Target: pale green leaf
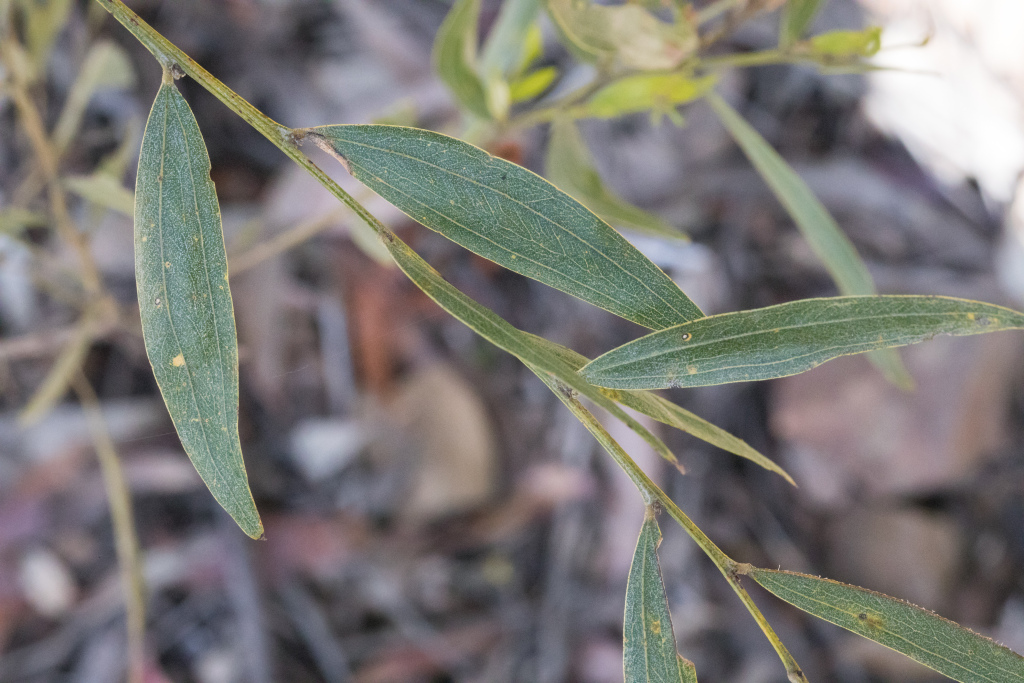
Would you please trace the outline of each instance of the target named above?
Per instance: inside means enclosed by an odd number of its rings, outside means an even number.
[[[810,26],[822,4],[822,0],[788,0],[781,13],[779,44],[780,48],[787,48],[800,39]]]
[[[585,142],[571,119],[562,116],[552,123],[545,165],[546,176],[557,186],[574,197],[611,224],[641,232],[685,240],[685,235],[659,218],[625,201],[606,186],[597,171]]]
[[[584,104],[572,109],[570,113],[577,118],[613,118],[637,112],[651,111],[657,114],[670,114],[680,105],[694,100],[707,94],[718,80],[714,75],[697,77],[684,73],[653,74],[636,75],[622,78],[601,89]]]
[[[694,665],[678,655],[668,603],[657,554],[657,549],[661,541],[661,533],[652,509],[648,506],[638,540],[628,577],[625,599],[623,634],[624,683],[685,683],[696,680]]]
[[[795,485],[791,476],[778,465],[745,442],[724,430],[659,395],[645,391],[622,391],[613,389],[599,388],[604,395],[622,405],[652,418],[657,421],[685,432],[712,445],[749,460],[768,470],[776,473]],[[579,371],[590,361],[586,357],[572,350],[546,339],[535,337],[535,341],[557,355],[575,371]],[[669,461],[679,468],[674,455]]]
[[[1024,328],[1024,314],[1006,308],[969,300],[932,296],[878,296],[874,297],[843,297],[801,300],[764,308],[712,316],[648,335],[598,357],[580,372],[587,380],[600,386],[622,389],[645,389],[702,386],[733,382],[771,379],[803,372],[835,357],[920,342],[941,334],[960,336]]]
[[[250,492],[238,435],[238,354],[220,213],[204,141],[189,107],[172,82],[165,82],[156,97],[142,142],[136,188],[135,221],[135,250],[138,297],[145,345],[158,384],[184,449],[213,495],[249,536],[259,538],[264,530]]]
[[[722,99],[714,93],[708,93],[708,101],[732,136],[789,214],[836,284],[842,295],[870,295],[876,293],[872,278],[853,245],[839,227],[835,220],[802,179],[767,142],[764,138]],[[869,358],[895,385],[911,389],[913,381],[894,350],[872,353]]]
[[[696,51],[699,43],[696,28],[684,18],[672,24],[662,21],[642,7],[634,4],[614,5],[600,5],[587,0],[547,0],[547,9],[553,21],[568,42],[577,52],[595,59],[614,58],[625,67],[642,70],[673,69]]]
[[[1010,650],[990,640],[936,614],[901,600],[859,587],[797,573],[751,568],[745,572],[759,584],[778,597],[811,614],[899,652],[940,673],[962,683],[1007,683],[1024,680],[1024,658]]]
[[[534,173],[457,139],[420,129],[366,125],[339,125],[309,129],[307,135],[322,147],[343,159],[351,174],[414,219],[485,258],[645,326],[658,329],[703,316],[699,309],[661,270],[607,224],[574,199]]]
[[[516,103],[536,98],[549,88],[558,76],[558,71],[556,67],[543,67],[526,74],[508,84],[511,102]]]
[[[88,176],[69,176],[62,179],[62,183],[67,189],[90,202],[118,212],[128,216],[134,216],[134,193],[123,185],[114,177],[105,173],[96,173]]]
[[[447,85],[461,105],[477,116],[486,119],[492,118],[489,108],[487,90],[477,70],[477,28],[480,10],[480,0],[457,0],[448,14],[436,36],[433,51],[433,61],[440,78]]]
[[[864,57],[874,56],[880,50],[881,33],[882,29],[878,27],[871,27],[861,31],[834,31],[812,37],[807,41],[813,53],[835,58]]]

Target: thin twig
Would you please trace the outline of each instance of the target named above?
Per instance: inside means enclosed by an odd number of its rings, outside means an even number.
[[[125,597],[128,667],[128,683],[143,683],[145,659],[144,643],[145,627],[145,596],[138,543],[133,519],[131,499],[118,455],[108,430],[95,392],[82,372],[78,371],[73,380],[73,385],[88,421],[107,494]]]

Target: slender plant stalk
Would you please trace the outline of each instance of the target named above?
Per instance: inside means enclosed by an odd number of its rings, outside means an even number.
[[[79,370],[73,379],[72,384],[86,415],[106,489],[114,534],[116,550],[120,566],[125,597],[127,644],[128,683],[144,683],[145,592],[142,575],[138,542],[134,526],[130,494],[124,478],[119,458],[108,430],[95,392],[83,373]]]
[[[363,219],[391,248],[412,251],[383,224],[301,152],[297,144],[306,136],[303,129],[293,130],[273,121],[234,92],[146,23],[119,0],[96,0],[152,52],[165,69],[177,69],[191,77],[262,134],[321,183],[325,188]],[[636,485],[647,504],[656,502],[662,505],[714,562],[770,641],[782,660],[792,683],[806,683],[806,679],[797,664],[739,581],[736,569],[739,565],[718,548],[639,467],[620,447],[611,456]],[[574,404],[566,403],[579,418],[578,410],[587,411],[577,400],[571,399]],[[599,87],[593,84],[582,90]]]

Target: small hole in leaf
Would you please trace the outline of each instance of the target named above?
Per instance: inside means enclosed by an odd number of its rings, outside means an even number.
[[[680,339],[685,342],[685,341],[689,341],[692,337],[692,335],[688,332],[684,332],[680,335]]]

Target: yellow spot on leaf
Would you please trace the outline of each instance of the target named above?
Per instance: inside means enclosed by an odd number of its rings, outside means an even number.
[[[171,364],[175,367],[181,367],[185,365],[185,360],[182,353],[181,355],[180,352],[177,356],[172,359]]]
[[[687,369],[688,374],[692,375],[697,374],[697,367],[693,365],[689,365],[688,364]]]
[[[660,634],[661,630],[661,624],[660,620],[652,620],[650,623],[650,628],[653,634]]]
[[[972,321],[976,319],[976,314],[972,312],[967,314],[967,319],[971,321]]]
[[[165,262],[165,268],[169,269],[171,267],[171,263],[169,262]]]

